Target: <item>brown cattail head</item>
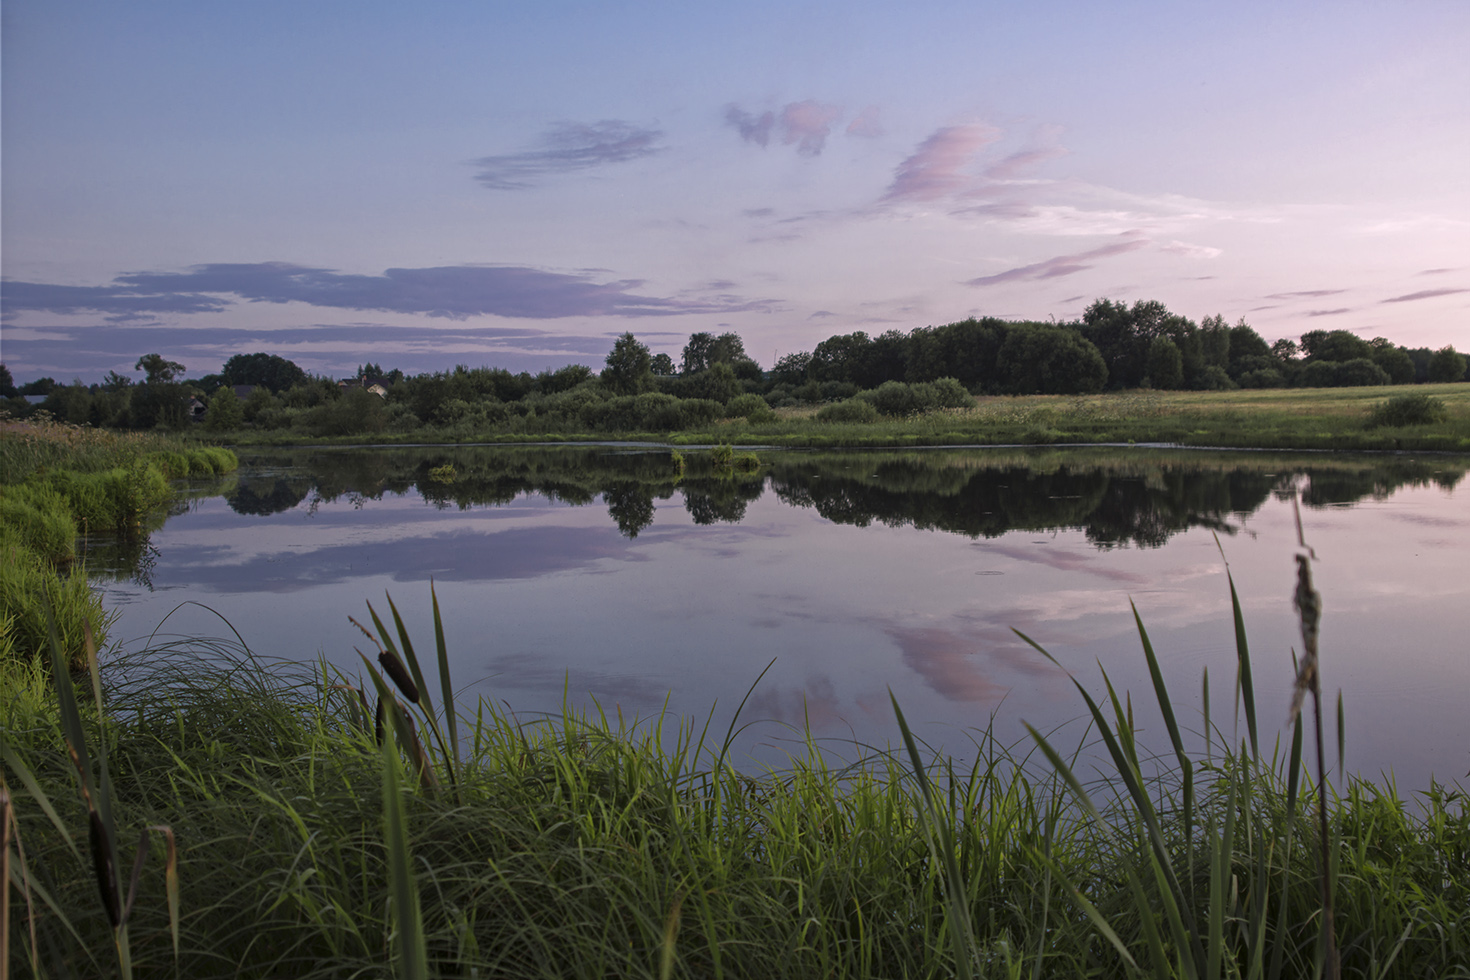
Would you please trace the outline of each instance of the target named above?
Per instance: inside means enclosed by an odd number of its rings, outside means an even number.
[[[380,696],[376,701],[375,724],[375,741],[378,746],[382,746],[384,738],[384,732],[385,712],[383,700]]]
[[[419,690],[400,659],[392,651],[382,651],[378,658],[380,665],[408,701],[415,705],[419,704]]]
[[[97,879],[100,894],[111,926],[115,928],[119,925],[121,918],[119,906],[112,844],[97,810],[93,809],[90,813],[89,837],[95,875]]]
[[[1294,597],[1294,605],[1298,612],[1303,640],[1303,653],[1294,687],[1289,722],[1294,723],[1300,712],[1306,695],[1310,693],[1316,696],[1320,690],[1318,655],[1318,644],[1321,613],[1321,596],[1313,587],[1311,575],[1310,560],[1306,555],[1299,554],[1295,557],[1298,565],[1298,582]]]

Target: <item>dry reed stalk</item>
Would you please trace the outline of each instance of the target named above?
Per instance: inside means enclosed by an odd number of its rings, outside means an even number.
[[[1322,608],[1321,596],[1312,585],[1311,562],[1316,558],[1314,550],[1305,544],[1298,501],[1294,496],[1293,504],[1299,546],[1305,551],[1295,556],[1298,568],[1298,579],[1294,597],[1294,606],[1298,612],[1303,643],[1303,653],[1294,687],[1290,721],[1295,724],[1307,692],[1312,695],[1316,739],[1320,877],[1320,888],[1323,919],[1324,967],[1328,980],[1340,980],[1341,970],[1336,938],[1331,875],[1325,756],[1323,740],[1319,658],[1319,637]]]

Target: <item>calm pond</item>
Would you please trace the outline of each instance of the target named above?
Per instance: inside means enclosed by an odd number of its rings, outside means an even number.
[[[1243,604],[1264,731],[1284,731],[1300,637],[1291,601],[1298,549],[1292,499],[1298,498],[1323,605],[1323,689],[1345,699],[1348,768],[1374,777],[1391,772],[1404,793],[1466,778],[1470,754],[1470,520],[1463,458],[1110,449],[819,452],[761,451],[758,471],[716,473],[707,452],[689,449],[683,474],[666,448],[602,446],[567,448],[454,447],[245,451],[237,475],[196,492],[138,552],[95,545],[88,558],[119,618],[112,637],[136,649],[151,635],[230,636],[221,616],[261,655],[331,663],[357,674],[366,640],[348,621],[391,593],[422,650],[432,650],[431,579],[443,610],[455,682],[468,700],[483,694],[528,719],[597,701],[609,715],[710,718],[717,742],[741,698],[774,659],[744,708],[741,758],[777,764],[805,722],[834,757],[854,757],[856,743],[885,747],[897,743],[890,690],[930,744],[961,756],[972,750],[970,730],[992,723],[1005,742],[1022,739],[1022,718],[1044,730],[1069,722],[1061,741],[1081,739],[1084,705],[1065,675],[1012,632],[1024,631],[1097,696],[1105,692],[1098,664],[1129,691],[1145,740],[1162,736],[1129,600],[1147,626],[1183,724],[1200,730],[1206,668],[1214,723],[1230,733],[1236,673],[1227,562]]]

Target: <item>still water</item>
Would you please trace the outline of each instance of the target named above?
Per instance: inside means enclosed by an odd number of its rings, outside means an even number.
[[[1085,707],[1066,672],[1100,696],[1104,668],[1120,691],[1129,688],[1144,741],[1162,738],[1132,611],[1135,606],[1158,652],[1181,722],[1200,730],[1207,670],[1213,722],[1230,735],[1236,667],[1227,566],[1243,604],[1264,731],[1284,731],[1299,633],[1291,603],[1297,547],[1295,498],[1323,600],[1322,667],[1327,696],[1342,692],[1347,720],[1347,767],[1414,792],[1434,779],[1470,783],[1470,520],[1463,458],[1191,452],[1150,449],[765,452],[757,471],[715,471],[706,452],[690,450],[682,473],[668,450],[609,446],[572,448],[305,449],[242,453],[242,470],[224,483],[203,488],[133,553],[96,550],[108,607],[120,612],[112,636],[138,648],[152,635],[230,636],[221,616],[260,654],[358,670],[366,641],[348,621],[391,594],[422,649],[432,649],[431,580],[443,611],[455,683],[467,700],[487,696],[529,720],[571,704],[646,718],[661,711],[704,720],[721,736],[737,704],[773,660],[744,707],[740,754],[752,764],[777,763],[805,725],[836,758],[897,742],[889,691],[932,746],[964,756],[975,728],[992,724],[1005,742],[1023,739],[1022,719],[1076,744]],[[1049,650],[1060,669],[1030,647],[1016,630]]]

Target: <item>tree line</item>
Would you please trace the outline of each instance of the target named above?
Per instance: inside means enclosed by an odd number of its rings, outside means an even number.
[[[18,395],[45,396],[39,407],[67,421],[111,428],[183,428],[198,420],[209,430],[294,430],[321,436],[422,429],[546,433],[558,431],[669,431],[736,417],[762,422],[781,406],[830,403],[823,416],[837,422],[966,405],[973,394],[1081,394],[1135,388],[1205,390],[1405,384],[1464,380],[1467,360],[1451,347],[1410,349],[1380,337],[1367,341],[1346,330],[1316,330],[1268,344],[1244,319],[1231,326],[1218,314],[1196,323],[1153,300],[1126,304],[1100,298],[1075,322],[1018,321],[987,317],[870,336],[862,331],[830,336],[808,351],[786,354],[766,371],[747,353],[738,333],[692,333],[677,362],[626,333],[616,340],[599,373],[578,364],[534,374],[466,365],[412,376],[369,362],[344,381],[310,374],[289,360],[270,353],[235,354],[218,374],[186,379],[184,366],[154,352],[138,359],[141,381],[111,371],[100,385],[60,384],[48,377],[18,387],[0,364],[0,393],[10,414],[24,416],[38,407]]]

